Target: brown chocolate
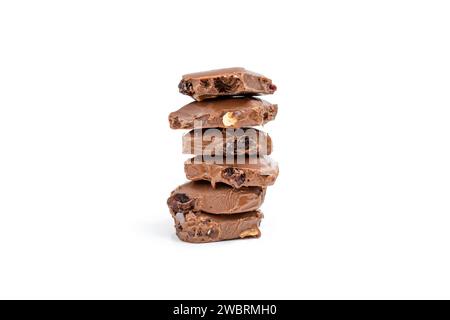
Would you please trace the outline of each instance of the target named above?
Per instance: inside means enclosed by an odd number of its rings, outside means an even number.
[[[182,212],[186,213],[190,211],[201,211],[214,214],[232,214],[257,210],[263,203],[265,195],[265,188],[257,187],[243,187],[238,190],[224,184],[218,184],[213,189],[209,181],[191,181],[180,186],[173,191],[167,201],[169,208],[175,213]]]
[[[269,157],[249,158],[245,158],[243,163],[234,158],[232,163],[226,163],[226,159],[220,159],[224,163],[219,163],[214,159],[209,159],[199,156],[186,160],[184,164],[184,168],[187,178],[194,181],[201,180],[209,180],[214,188],[217,183],[224,183],[236,188],[251,186],[255,186],[266,187],[274,184],[279,172],[278,164]]]
[[[272,140],[268,134],[260,130],[253,128],[227,129],[211,128],[202,130],[194,129],[183,135],[182,142],[182,152],[186,154],[210,156],[231,155],[259,155],[261,156],[270,155],[272,151]]]
[[[252,237],[257,239],[261,234],[259,228],[263,215],[260,211],[254,211],[229,215],[215,215],[202,212],[195,212],[189,211],[185,213],[181,212],[176,213],[171,212],[175,222],[176,234],[183,241],[197,243],[214,242],[218,241],[235,239]]]
[[[240,95],[248,95],[271,94],[275,92],[277,88],[267,77],[245,69],[236,67],[232,68],[220,69],[196,73],[187,74],[183,76],[178,87],[180,93],[191,96],[198,101],[221,96]]]
[[[169,118],[170,127],[173,129],[192,129],[200,125],[204,128],[237,128],[263,125],[270,121],[275,119],[278,109],[277,105],[273,104],[261,99],[249,97],[241,98],[229,98],[209,100],[199,102],[195,101],[186,105],[174,112],[170,113]]]

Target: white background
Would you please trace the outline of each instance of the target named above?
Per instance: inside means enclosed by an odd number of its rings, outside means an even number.
[[[166,298],[170,299],[261,298],[450,298],[450,124],[450,6],[448,1],[225,1],[2,1],[0,5],[0,298]],[[165,202],[171,190],[185,181],[181,151],[181,131],[169,130],[167,115],[192,100],[178,93],[177,85],[183,73],[239,65],[271,77],[280,90],[265,99],[280,105],[278,119],[264,127],[274,139],[274,158],[281,164],[278,182],[267,191],[261,239],[201,245],[186,244],[178,240]]]

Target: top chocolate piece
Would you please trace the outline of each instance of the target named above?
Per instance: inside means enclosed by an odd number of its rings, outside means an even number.
[[[264,76],[245,69],[237,68],[232,68],[220,69],[196,73],[187,74],[183,76],[178,86],[180,93],[191,96],[198,101],[221,96],[239,95],[252,95],[271,94],[275,92],[277,88],[272,81]]]

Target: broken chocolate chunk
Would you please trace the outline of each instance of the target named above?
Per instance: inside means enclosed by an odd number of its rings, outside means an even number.
[[[200,125],[204,128],[237,128],[263,125],[270,121],[274,120],[277,114],[278,108],[276,104],[272,104],[262,99],[247,97],[242,98],[224,98],[190,103],[169,115],[169,121],[171,129],[194,129],[196,125]]]
[[[169,207],[174,213],[181,212],[185,212],[189,210],[196,211],[202,211],[214,214],[232,214],[256,210],[262,205],[265,195],[265,189],[258,187],[244,187],[236,189],[224,184],[217,185],[214,189],[208,181],[191,181],[180,186],[173,191],[167,202]],[[180,193],[186,195],[190,200],[184,203],[176,200]]]
[[[266,187],[275,183],[279,173],[278,164],[269,157],[260,157],[256,159],[246,158],[244,163],[238,163],[237,159],[232,159],[232,163],[227,163],[227,159],[221,159],[221,162],[217,162],[217,159],[198,156],[185,161],[184,166],[185,173],[187,178],[194,181],[199,180],[206,180],[210,181],[213,187],[218,183],[225,183],[235,188],[239,188],[243,186],[255,186]],[[238,174],[237,178],[235,175],[237,169]]]
[[[183,94],[191,96],[196,100],[199,101],[216,97],[234,95],[234,96],[245,95],[273,94],[277,89],[270,79],[264,76],[242,68],[227,68],[183,75],[179,85],[179,91]],[[206,81],[215,85],[205,86]]]
[[[252,128],[242,128],[237,130],[227,129],[210,128],[201,130],[192,130],[185,134],[182,139],[182,153],[189,154],[207,156],[236,155],[257,155],[261,156],[270,155],[272,151],[272,141],[269,135],[263,131]]]
[[[251,238],[258,238],[261,234],[259,228],[263,215],[260,211],[253,211],[228,215],[222,215],[220,214],[214,215],[203,212],[195,212],[191,211],[184,214],[182,218],[178,215],[171,214],[175,222],[176,235],[183,241],[195,243],[203,243],[234,239]]]

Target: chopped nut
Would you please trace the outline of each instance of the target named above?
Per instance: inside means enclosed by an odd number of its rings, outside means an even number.
[[[178,222],[182,224],[186,223],[185,222],[184,212],[183,214],[183,212],[180,212],[176,213],[175,217]]]
[[[235,118],[233,112],[228,112],[224,114],[222,121],[224,125],[224,126],[229,127],[235,125],[237,122],[237,118]]]
[[[240,233],[240,238],[251,237],[259,236],[260,234],[259,230],[256,228],[252,228],[247,230],[246,230]]]

